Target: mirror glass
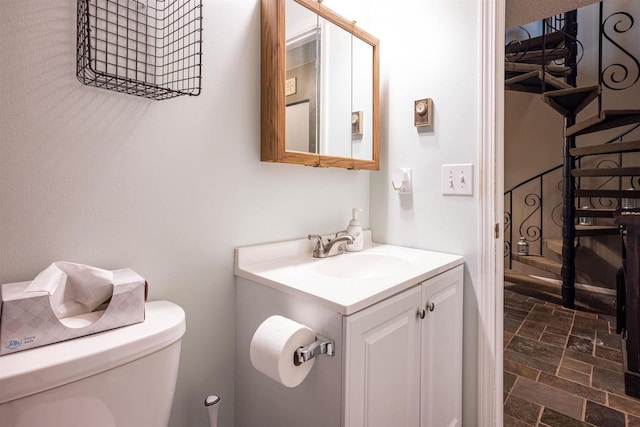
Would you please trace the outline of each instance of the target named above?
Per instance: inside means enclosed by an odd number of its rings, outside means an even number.
[[[318,37],[319,25],[319,18],[317,14],[292,0],[286,2],[286,25],[285,86],[285,146],[287,151],[318,153],[318,125],[317,115],[318,102],[318,54],[320,37]]]
[[[349,21],[324,6],[318,0],[261,0],[261,160],[314,166],[379,170],[378,83],[379,79],[378,40]]]
[[[321,53],[322,63],[320,77],[321,85],[320,112],[320,154],[344,157],[351,157],[351,90],[351,41],[352,35],[336,25],[324,19],[320,19],[322,30],[322,46]]]
[[[367,43],[353,36],[352,42],[352,126],[351,155],[353,158],[371,160],[373,151],[373,114],[372,116],[374,95],[373,91],[373,51],[373,47]]]

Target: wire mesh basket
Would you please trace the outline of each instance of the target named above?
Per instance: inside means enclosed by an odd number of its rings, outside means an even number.
[[[201,90],[202,22],[202,0],[78,0],[77,35],[77,77],[83,84],[158,100],[162,100],[184,95],[198,96]]]

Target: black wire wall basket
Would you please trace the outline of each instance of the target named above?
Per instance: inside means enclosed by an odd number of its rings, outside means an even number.
[[[197,96],[201,90],[202,24],[202,0],[78,0],[77,33],[77,77],[83,84],[157,100],[168,99],[184,95]]]

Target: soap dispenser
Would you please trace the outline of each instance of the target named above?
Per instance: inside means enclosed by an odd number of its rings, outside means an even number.
[[[358,213],[363,211],[358,208],[352,208],[352,218],[346,230],[347,234],[351,235],[354,240],[352,244],[345,245],[345,248],[347,251],[354,252],[362,250],[364,245],[363,231],[358,218]]]

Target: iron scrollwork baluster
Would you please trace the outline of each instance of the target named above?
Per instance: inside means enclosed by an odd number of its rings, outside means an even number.
[[[535,242],[541,239],[541,226],[534,224],[530,225],[524,228],[527,223],[536,213],[536,212],[541,211],[541,198],[539,194],[530,193],[525,196],[525,204],[530,207],[535,208],[529,214],[522,222],[519,228],[520,236],[525,238],[526,242]]]
[[[628,32],[634,25],[634,20],[633,16],[626,12],[617,12],[610,15],[602,22],[601,26],[602,36],[623,53],[632,62],[636,69],[631,69],[630,66],[619,62],[613,63],[604,68],[601,73],[602,84],[612,90],[622,90],[627,89],[636,84],[640,78],[640,63],[637,58],[613,39],[614,35],[611,31],[618,35]],[[617,20],[612,24],[608,22],[612,19]]]

